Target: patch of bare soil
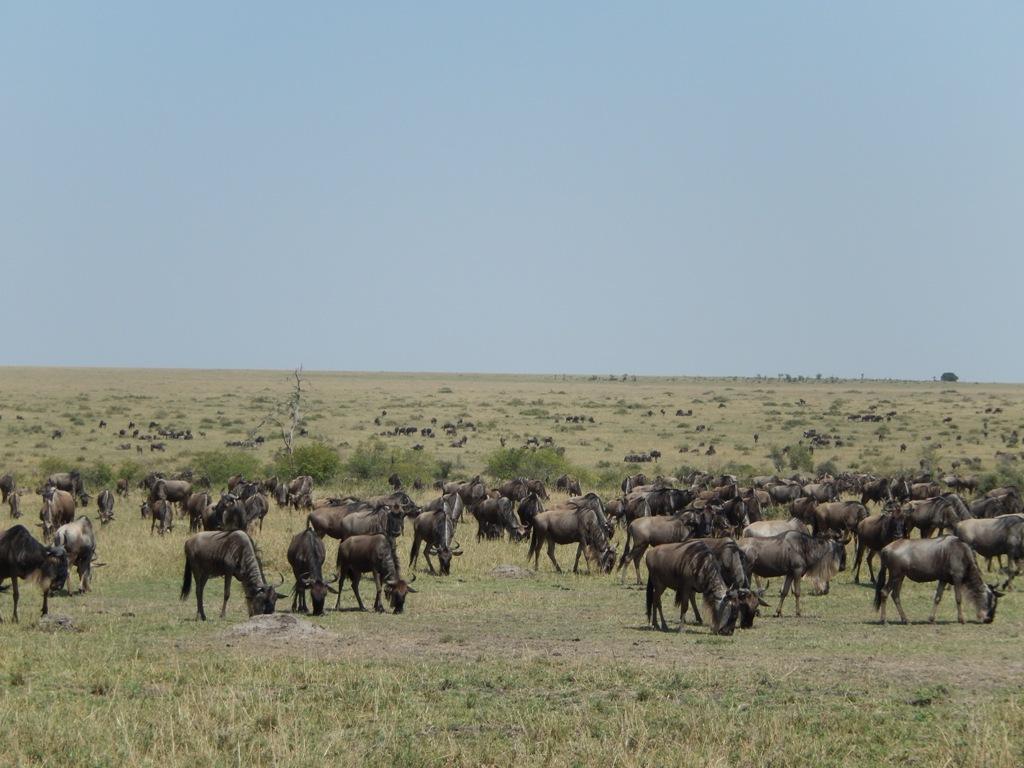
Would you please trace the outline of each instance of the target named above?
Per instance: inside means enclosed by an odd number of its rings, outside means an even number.
[[[82,632],[81,628],[77,626],[72,618],[63,614],[48,614],[40,617],[38,626],[40,630],[48,632]]]
[[[279,642],[325,639],[333,634],[329,631],[308,621],[286,613],[274,613],[276,614],[254,616],[242,623],[234,626],[224,632],[222,636],[226,639],[233,640],[249,638]]]
[[[502,578],[517,579],[534,578],[535,574],[533,571],[516,565],[508,564],[502,564],[497,566],[490,571],[490,575],[495,577]]]

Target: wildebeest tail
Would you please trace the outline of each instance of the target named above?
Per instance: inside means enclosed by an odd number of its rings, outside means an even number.
[[[188,558],[186,558],[185,562],[182,588],[180,596],[180,599],[183,600],[187,598],[191,590],[192,578],[192,574]]]
[[[623,553],[620,559],[619,565],[620,567],[628,561],[632,547],[632,540],[631,531],[627,525],[627,533]]]
[[[539,554],[541,544],[538,527],[535,523],[531,528],[531,540],[527,558],[528,562],[534,556]]]
[[[646,591],[646,614],[649,622],[654,623],[654,597],[655,589],[652,575],[649,573]]]
[[[876,576],[874,604],[875,610],[880,610],[883,602],[883,590],[887,580],[887,569],[883,558],[880,563],[879,571]]]

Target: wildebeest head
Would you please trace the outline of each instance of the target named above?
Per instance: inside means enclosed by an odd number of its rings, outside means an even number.
[[[274,585],[267,584],[256,588],[251,593],[246,595],[246,598],[249,616],[261,614],[270,614],[274,613],[276,601],[285,597],[285,595],[277,592],[277,588],[281,586],[284,582],[284,577],[282,576],[279,582]]]
[[[38,577],[40,587],[46,590],[51,588],[58,589],[65,584],[68,574],[68,558],[65,548],[58,546],[45,547],[45,557],[39,570]]]
[[[312,615],[317,616],[323,615],[326,596],[328,592],[338,595],[338,590],[331,585],[337,581],[340,575],[336,574],[329,579],[313,579],[307,574],[302,581],[302,585],[310,591],[313,607]]]
[[[1004,593],[989,585],[985,585],[985,592],[977,604],[977,616],[978,620],[986,624],[994,621],[998,600]]]
[[[738,616],[740,627],[744,629],[752,628],[754,619],[758,614],[758,607],[771,607],[763,598],[764,589],[754,590],[742,588],[737,591],[738,601]]]
[[[401,579],[393,579],[386,582],[384,586],[384,596],[392,607],[393,613],[399,614],[403,613],[406,596],[410,593],[415,593],[416,591],[409,583]]]
[[[741,599],[738,590],[729,590],[725,596],[718,600],[711,606],[713,619],[712,632],[717,635],[732,635],[740,614]]]

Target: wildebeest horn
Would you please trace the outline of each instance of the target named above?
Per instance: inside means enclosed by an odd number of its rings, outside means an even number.
[[[416,580],[416,575],[414,571],[411,575],[411,579],[407,582],[410,583],[410,584]]]
[[[274,587],[275,589],[283,584],[285,580],[285,578],[281,572],[279,571],[280,580],[277,584],[273,585],[269,585]]]
[[[336,572],[330,579],[325,580],[325,584],[329,584],[337,582],[340,577],[340,573]]]

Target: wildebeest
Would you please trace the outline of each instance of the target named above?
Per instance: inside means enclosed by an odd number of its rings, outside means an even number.
[[[773,505],[785,505],[799,498],[803,495],[803,489],[799,484],[794,483],[790,484],[781,484],[768,486],[767,489]]]
[[[776,520],[765,520],[752,523],[744,528],[741,534],[743,538],[770,538],[789,531],[798,531],[804,533],[810,533],[808,526],[799,518],[793,517],[786,521]]]
[[[838,497],[837,485],[833,482],[820,482],[803,485],[803,491],[804,495],[811,498],[820,503],[835,501]]]
[[[249,616],[274,613],[276,600],[286,596],[275,591],[283,582],[283,577],[277,585],[269,585],[265,578],[251,538],[243,531],[199,532],[188,538],[184,544],[185,562],[181,600],[186,599],[190,592],[193,576],[195,580],[198,619],[205,621],[206,617],[203,602],[203,593],[207,580],[211,577],[225,576],[224,597],[220,614],[221,618],[225,616],[232,578],[237,578],[242,584],[245,594]]]
[[[555,485],[556,490],[564,492],[569,495],[582,495],[582,492],[579,480],[576,478],[567,474],[564,474],[556,478]]]
[[[11,519],[19,519],[22,515],[20,504],[20,493],[17,491],[13,491],[7,496],[7,501],[10,511]]]
[[[456,492],[462,497],[464,504],[468,507],[487,496],[487,487],[478,475],[467,481],[463,482],[455,481],[443,484],[442,490],[445,494]]]
[[[586,558],[588,569],[591,551],[597,556],[600,569],[607,574],[614,565],[615,549],[609,545],[605,525],[601,520],[602,516],[591,506],[578,506],[568,505],[553,508],[535,516],[530,547],[527,559],[533,558],[535,571],[539,566],[539,556],[544,543],[548,544],[548,556],[558,573],[562,572],[554,554],[556,544],[578,543],[573,572],[577,573],[581,553]]]
[[[44,538],[50,539],[57,528],[74,520],[75,508],[75,500],[70,492],[58,489],[53,486],[47,486],[42,491],[43,506],[40,513]]]
[[[536,493],[541,499],[547,499],[548,495],[542,481],[520,477],[517,477],[502,484],[498,489],[500,495],[517,502],[522,500],[530,493]]]
[[[186,480],[168,480],[161,477],[156,477],[149,486],[150,490],[147,499],[149,503],[162,499],[182,506],[186,503],[192,492],[192,483]]]
[[[6,503],[10,494],[15,490],[16,486],[15,477],[9,473],[0,477],[0,502]]]
[[[507,531],[510,539],[520,539],[526,531],[514,509],[514,505],[511,499],[502,496],[497,498],[485,498],[470,507],[470,512],[478,522],[477,542],[484,538],[491,538],[489,532],[495,529],[499,538],[502,530]]]
[[[870,501],[874,501],[880,503],[891,501],[893,497],[891,484],[887,478],[879,477],[867,477],[862,481],[861,488],[861,503],[866,505]]]
[[[652,515],[669,515],[682,510],[694,501],[696,494],[689,490],[683,490],[672,488],[656,488],[644,494]]]
[[[808,576],[818,584],[820,590],[827,590],[828,583],[838,571],[844,570],[846,565],[845,549],[840,542],[830,539],[818,539],[798,531],[790,531],[768,538],[742,538],[738,543],[750,563],[753,573],[763,578],[784,576],[785,580],[775,616],[781,616],[784,601],[792,585],[796,607],[796,617],[801,615],[800,600],[801,594],[800,587],[803,576]]]
[[[313,480],[312,476],[306,475],[302,475],[294,478],[287,484],[289,497],[292,498],[297,498],[305,494],[311,494],[313,487]]]
[[[972,516],[976,518],[994,518],[1009,513],[1005,501],[1006,497],[997,496],[991,497],[986,496],[972,501],[969,507]]]
[[[750,587],[750,578],[752,571],[748,560],[733,538],[693,538],[708,547],[718,562],[722,577],[727,587],[737,590],[739,599],[739,626],[745,629],[752,627],[759,607],[770,607],[761,597],[764,590],[753,591]],[[697,623],[702,623],[694,595],[690,599]]]
[[[872,563],[874,557],[882,548],[905,535],[905,520],[902,508],[897,503],[882,513],[869,516],[863,519],[857,524],[854,572],[854,582],[859,584],[859,573],[862,560],[865,550],[867,551],[867,562],[871,583],[875,582],[874,573]]]
[[[929,538],[936,529],[940,534],[947,530],[952,531],[957,522],[973,516],[957,494],[948,494],[924,500],[916,500],[908,502],[904,507],[904,513],[906,517],[906,533],[908,537],[914,528],[919,529],[922,538]]]
[[[129,480],[126,478],[121,478],[117,480],[116,487],[116,493],[123,498],[127,498],[129,494]]]
[[[76,469],[69,472],[51,474],[45,481],[44,486],[50,486],[69,493],[76,497],[83,506],[87,506],[89,498],[84,486],[80,473]]]
[[[168,500],[164,499],[159,499],[146,503],[149,509],[149,514],[151,518],[151,536],[155,531],[162,536],[173,529],[173,510]]]
[[[531,493],[521,501],[518,507],[517,512],[520,522],[527,531],[532,528],[534,516],[546,510],[539,496],[535,493]]]
[[[958,621],[963,624],[962,593],[964,586],[975,607],[977,620],[990,624],[994,619],[999,593],[984,583],[970,546],[955,536],[942,536],[935,539],[902,539],[885,546],[880,553],[880,565],[874,600],[875,609],[880,611],[880,622],[886,624],[886,603],[890,594],[904,624],[908,622],[900,601],[903,580],[907,577],[916,582],[939,581],[928,621],[934,622],[940,600],[946,586],[952,583],[956,600]]]
[[[288,506],[289,498],[288,485],[283,482],[279,482],[273,492],[276,505],[279,509]]]
[[[108,489],[103,489],[97,498],[98,516],[101,524],[105,525],[114,519],[115,495]]]
[[[820,503],[815,506],[812,529],[815,536],[833,532],[847,536],[851,535],[856,529],[860,521],[869,516],[865,505],[855,501],[837,501],[839,502]]]
[[[259,529],[262,533],[262,523],[269,510],[269,505],[266,496],[258,491],[245,498],[244,502],[246,518],[250,527],[258,521],[259,525]]]
[[[637,486],[642,486],[648,483],[647,477],[642,473],[639,473],[627,476],[622,482],[620,486],[623,493],[627,494],[634,490]]]
[[[435,552],[438,558],[441,575],[449,575],[452,558],[461,555],[462,551],[454,539],[459,514],[456,509],[462,507],[462,499],[454,493],[441,497],[442,504],[439,509],[425,510],[418,515],[413,522],[414,537],[409,560],[410,569],[414,568],[418,558],[421,543],[425,543],[424,555],[430,574],[436,574],[430,558],[431,549]]]
[[[722,577],[717,559],[704,543],[694,541],[660,545],[649,550],[645,559],[648,571],[648,579],[646,591],[646,616],[653,627],[658,628],[658,618],[660,613],[660,628],[666,632],[668,628],[661,603],[661,597],[665,589],[670,588],[676,592],[675,604],[680,606],[680,632],[685,628],[685,612],[694,592],[703,594],[708,611],[712,617],[712,630],[714,634],[731,635],[738,617],[739,599],[738,590],[729,590]]]
[[[1018,561],[1024,557],[1024,515],[1013,514],[987,519],[969,519],[958,522],[954,528],[955,535],[966,543],[981,556],[991,559],[1006,555],[1008,559],[1007,578],[1004,586],[1008,588],[1014,577],[1020,572]]]
[[[79,591],[83,593],[90,591],[92,567],[96,552],[96,540],[90,518],[83,516],[58,528],[54,537],[54,546],[64,550],[68,559],[69,568],[74,565],[78,573],[80,585]],[[71,593],[70,584],[68,584],[68,593]],[[59,584],[55,582],[54,587],[59,588]]]
[[[67,555],[61,547],[47,546],[34,539],[28,529],[21,525],[16,525],[0,533],[0,580],[11,578],[13,603],[13,621],[18,622],[18,610],[19,594],[18,579],[32,579],[39,585],[43,596],[42,615],[48,614],[48,595],[52,585],[62,583],[67,579],[68,565]]]
[[[702,516],[689,511],[671,516],[641,517],[630,522],[627,528],[627,535],[622,555],[619,562],[620,580],[624,580],[625,576],[624,568],[628,562],[632,561],[636,572],[636,584],[642,584],[639,568],[640,559],[649,547],[672,543],[679,543],[695,536],[706,536],[711,532],[701,525]]]
[[[327,592],[338,592],[330,585],[338,579],[337,575],[329,579],[324,579],[322,570],[325,557],[325,547],[322,540],[309,528],[299,532],[292,538],[287,551],[287,559],[292,568],[295,584],[292,591],[293,599],[291,608],[292,612],[298,611],[307,612],[306,589],[310,591],[313,608],[312,614],[316,616],[323,615]]]
[[[393,537],[381,534],[351,536],[340,543],[337,558],[337,569],[340,579],[336,610],[340,610],[340,600],[345,578],[349,578],[360,610],[366,610],[359,592],[359,583],[363,573],[372,572],[376,588],[374,608],[377,612],[384,612],[382,593],[389,602],[394,613],[399,614],[403,612],[407,594],[417,592],[409,583],[402,579]]]
[[[914,483],[910,486],[910,500],[924,500],[939,496],[941,493],[941,489],[938,483],[926,482]]]
[[[212,496],[208,493],[204,491],[200,492],[192,493],[187,500],[184,506],[189,518],[189,531],[192,533],[202,530],[203,522],[203,512],[212,504]]]
[[[344,532],[342,525],[344,518],[357,511],[373,509],[371,505],[360,499],[350,497],[342,499],[330,499],[318,501],[316,507],[307,515],[307,527],[311,528],[319,537],[328,536],[339,539],[343,538]]]
[[[343,540],[356,535],[386,534],[392,537],[398,537],[403,533],[405,516],[400,509],[385,506],[375,507],[371,506],[355,511],[341,519],[339,529],[339,538]]]

